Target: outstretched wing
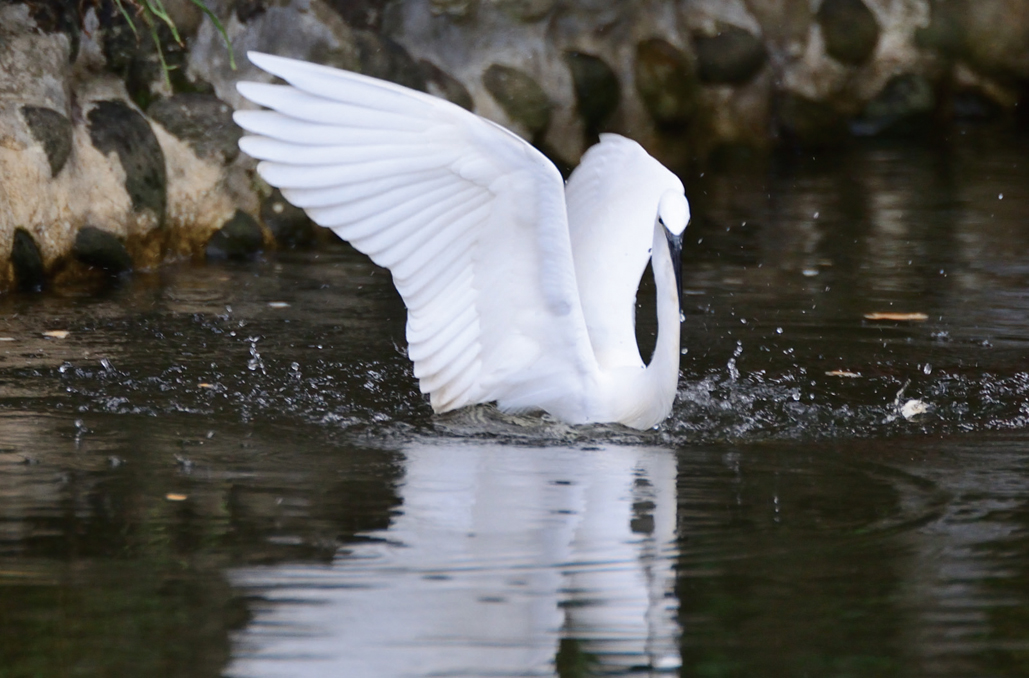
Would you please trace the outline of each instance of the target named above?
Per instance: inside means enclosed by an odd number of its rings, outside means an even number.
[[[519,137],[446,101],[390,83],[344,71],[252,52],[251,62],[290,85],[241,82],[237,88],[244,97],[271,110],[235,112],[235,121],[251,134],[240,141],[241,150],[260,160],[258,172],[291,202],[390,271],[408,310],[407,337],[416,377],[437,412],[476,403],[495,401],[504,409],[542,408],[572,421],[589,419],[585,399],[597,368],[589,342],[575,280],[561,177],[554,165]]]

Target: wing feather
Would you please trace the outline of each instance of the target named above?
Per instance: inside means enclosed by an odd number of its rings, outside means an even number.
[[[408,352],[421,388],[438,412],[479,402],[496,401],[502,408],[540,407],[571,421],[589,421],[588,393],[597,373],[576,287],[561,177],[554,166],[532,147],[508,131],[443,100],[365,76],[253,52],[250,61],[289,84],[239,83],[241,95],[272,110],[236,112],[235,121],[252,135],[240,141],[242,150],[259,160],[258,172],[288,199],[389,270],[408,309]]]

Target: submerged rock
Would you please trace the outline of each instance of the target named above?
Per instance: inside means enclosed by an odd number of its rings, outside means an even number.
[[[777,113],[780,132],[785,139],[801,146],[829,146],[841,144],[848,138],[848,129],[844,118],[829,104],[823,101],[814,100],[796,93],[786,93],[779,99]]]
[[[282,195],[279,189],[275,188],[270,196],[261,202],[261,218],[271,232],[277,243],[285,247],[307,246],[315,242],[318,228],[303,210],[289,203]]]
[[[208,259],[250,260],[263,249],[264,241],[263,233],[259,225],[254,218],[241,210],[237,210],[234,216],[212,235],[206,246],[206,255]]]
[[[117,275],[132,270],[133,262],[122,241],[114,235],[108,232],[92,226],[86,226],[79,230],[76,236],[72,252],[75,259],[88,266],[101,269],[113,275]]]
[[[836,60],[849,65],[861,65],[871,57],[879,41],[880,27],[874,15],[862,0],[823,0],[817,13],[817,19],[822,29],[827,53]]]
[[[896,131],[904,125],[930,116],[936,108],[936,98],[931,84],[922,76],[915,74],[904,74],[893,77],[875,98],[867,104],[859,120],[855,121],[852,127],[855,134],[864,135],[872,135],[890,131]]]
[[[22,115],[33,136],[44,148],[50,165],[52,177],[56,177],[66,163],[72,147],[72,125],[66,116],[50,108],[26,105],[21,107]]]

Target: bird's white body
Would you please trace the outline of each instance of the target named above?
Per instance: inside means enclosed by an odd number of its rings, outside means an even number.
[[[291,86],[241,82],[240,94],[272,111],[236,111],[235,121],[251,134],[240,141],[241,150],[258,159],[260,175],[318,222],[388,269],[408,309],[408,352],[421,388],[437,412],[493,401],[507,411],[541,409],[569,423],[616,422],[640,429],[657,425],[670,413],[678,381],[680,303],[672,240],[680,236],[690,217],[681,181],[632,141],[610,134],[588,151],[566,185],[552,163],[518,136],[449,102],[366,76],[252,52],[251,61]],[[650,365],[644,365],[635,341],[634,313],[638,282],[651,259],[658,293],[658,338]]]

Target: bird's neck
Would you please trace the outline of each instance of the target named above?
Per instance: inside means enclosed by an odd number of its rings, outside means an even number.
[[[678,285],[673,268],[667,240],[662,226],[657,225],[655,229],[652,260],[657,295],[657,337],[654,351],[646,372],[662,411],[661,418],[667,415],[677,392],[680,358],[680,336],[681,314]]]
[[[650,363],[643,369],[633,368],[620,374],[629,375],[626,382],[611,385],[618,392],[611,395],[624,409],[616,419],[622,423],[638,429],[646,429],[655,426],[668,416],[677,393],[680,350],[680,311],[678,290],[669,250],[662,226],[656,226],[652,252],[652,266],[655,278],[657,297],[657,339]]]

